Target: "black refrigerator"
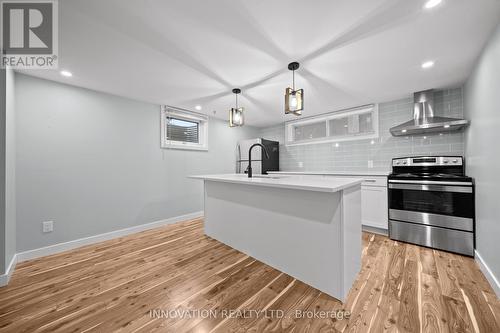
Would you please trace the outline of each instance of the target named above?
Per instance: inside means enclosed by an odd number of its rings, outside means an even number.
[[[270,171],[279,171],[279,142],[268,140],[261,138],[254,139],[244,140],[238,142],[236,149],[236,173],[246,173],[248,167],[249,159],[248,153],[251,146],[256,143],[260,143],[266,147],[269,155],[269,159],[265,159],[265,154],[259,146],[253,148],[252,153],[252,164],[253,174],[266,174]]]

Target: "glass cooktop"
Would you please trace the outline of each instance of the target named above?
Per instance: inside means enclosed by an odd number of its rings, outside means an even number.
[[[389,175],[389,179],[412,180],[425,180],[448,181],[453,181],[468,182],[472,181],[472,178],[467,176],[450,174],[440,173],[393,173]]]

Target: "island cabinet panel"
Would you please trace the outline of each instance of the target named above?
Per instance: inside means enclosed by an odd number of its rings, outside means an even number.
[[[359,256],[360,251],[362,251],[362,241],[359,236],[361,232],[361,192],[359,187],[354,187],[343,190],[342,195],[342,206],[343,216],[341,225],[342,231],[342,236],[341,240],[343,243],[341,247],[343,255],[343,265],[344,269],[343,276],[343,291],[347,293],[350,289],[358,274],[361,266],[361,256]],[[346,293],[344,297],[348,297]]]
[[[344,301],[361,267],[361,186],[359,182],[351,186],[330,192],[229,183],[205,179],[205,234],[224,243],[336,298]]]
[[[388,208],[387,185],[387,176],[375,176],[355,176],[363,178],[361,194],[362,198],[362,206],[361,210],[362,216],[362,225],[373,228],[382,229],[381,231],[388,231]],[[279,172],[280,175],[286,175],[291,177],[312,178],[345,178],[354,177],[354,175],[317,174],[296,174],[283,172]]]

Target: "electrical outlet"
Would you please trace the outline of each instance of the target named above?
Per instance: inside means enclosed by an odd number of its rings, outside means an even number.
[[[303,168],[303,163],[301,160],[299,163],[298,161],[298,166],[299,168]]]
[[[368,160],[368,168],[373,168],[373,160]]]
[[[43,222],[42,223],[42,229],[43,233],[48,233],[53,231],[53,226],[54,222],[52,221],[45,221]]]

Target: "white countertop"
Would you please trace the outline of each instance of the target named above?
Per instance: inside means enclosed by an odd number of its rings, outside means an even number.
[[[214,175],[201,175],[191,176],[188,178],[231,183],[260,186],[274,187],[291,189],[315,191],[320,192],[337,192],[347,188],[361,184],[364,180],[361,178],[333,178],[327,179],[304,179],[300,177],[281,175],[274,176],[256,175],[252,178],[248,178],[247,174],[216,174]]]
[[[390,171],[372,171],[369,170],[365,171],[308,171],[310,172],[304,171],[269,171],[268,174],[279,174],[300,175],[330,175],[353,176],[388,176],[390,173]]]

